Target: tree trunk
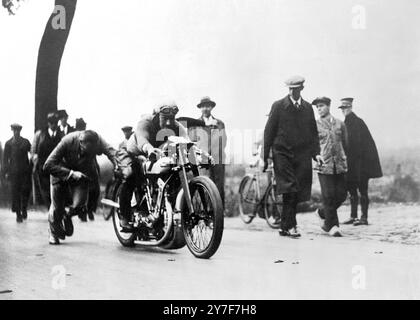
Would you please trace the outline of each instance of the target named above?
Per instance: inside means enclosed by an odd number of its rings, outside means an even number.
[[[45,127],[48,113],[57,111],[57,100],[59,72],[61,61],[69,34],[76,8],[77,0],[55,0],[55,8],[46,26],[39,50],[36,77],[35,102],[35,131]],[[60,12],[60,8],[65,8],[65,29],[57,28],[57,19]]]

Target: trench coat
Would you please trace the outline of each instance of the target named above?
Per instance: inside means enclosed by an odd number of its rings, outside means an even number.
[[[265,161],[269,158],[270,150],[272,150],[277,195],[297,192],[298,201],[302,202],[310,200],[313,174],[312,169],[312,158],[315,159],[316,155],[320,155],[320,148],[317,127],[313,110],[311,104],[302,99],[301,105],[299,109],[294,106],[289,95],[273,104],[264,132],[264,148],[263,152]]]
[[[345,123],[348,134],[348,144],[347,151],[348,169],[347,178],[349,182],[358,182],[362,179],[378,178],[383,176],[382,170],[376,145],[372,136],[365,122],[354,113],[353,112],[345,117]]]

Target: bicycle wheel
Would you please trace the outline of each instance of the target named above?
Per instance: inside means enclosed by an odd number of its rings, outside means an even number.
[[[276,199],[275,188],[271,183],[267,189],[264,199],[264,212],[265,218],[267,223],[271,228],[276,229],[280,228],[280,218],[282,210],[282,205],[283,205],[282,201],[277,201]]]
[[[243,179],[240,184],[239,191],[239,210],[240,216],[244,223],[248,224],[252,222],[255,217],[259,201],[258,196],[257,186],[257,182],[255,178],[251,175],[246,175]]]

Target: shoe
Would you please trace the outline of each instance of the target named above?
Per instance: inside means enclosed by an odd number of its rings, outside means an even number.
[[[66,232],[63,227],[63,225],[60,221],[60,223],[55,222],[51,223],[50,221],[50,232],[53,236],[58,238],[62,240],[65,240]]]
[[[95,220],[94,213],[92,212],[88,212],[88,218],[90,221],[94,221]]]
[[[27,214],[27,210],[25,209],[26,210],[22,210],[22,216],[23,220],[27,220],[28,215]]]
[[[342,237],[342,235],[339,227],[335,226],[333,226],[329,232],[330,236],[337,237]]]
[[[87,214],[85,213],[81,213],[83,214],[79,214],[78,216],[81,222],[87,222]]]
[[[64,225],[64,227],[65,235],[69,237],[73,235],[74,231],[74,227],[73,225],[71,216],[67,215],[65,215],[63,219]]]
[[[134,229],[133,225],[130,223],[128,219],[121,217],[120,220],[120,225],[122,229],[122,230],[120,231],[129,233],[133,231]]]
[[[279,231],[279,235],[284,237],[289,236],[290,236],[290,235],[289,231],[285,230],[284,231],[283,229]]]
[[[18,223],[22,223],[23,221],[22,215],[21,214],[17,214],[16,217],[16,222]]]
[[[354,226],[367,225],[368,225],[368,220],[364,218],[363,218],[359,220],[358,220],[353,223]]]
[[[49,244],[52,245],[59,245],[60,243],[60,242],[58,238],[54,236],[50,233],[49,238]]]
[[[355,224],[353,223],[356,221],[358,220],[355,218],[348,218],[350,219],[346,220],[340,224],[349,225]]]
[[[301,237],[301,234],[298,227],[297,226],[289,230],[290,237],[295,238]]]

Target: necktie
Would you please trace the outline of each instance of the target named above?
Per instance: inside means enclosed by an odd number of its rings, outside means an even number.
[[[298,111],[300,108],[300,106],[298,102],[297,103],[296,101],[295,106]]]

